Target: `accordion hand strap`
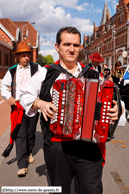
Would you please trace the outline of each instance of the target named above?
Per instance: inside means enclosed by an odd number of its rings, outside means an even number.
[[[122,108],[120,98],[119,90],[117,85],[115,84],[114,83],[115,87],[115,90],[114,88],[115,92],[115,96],[114,97],[117,102],[118,108],[118,120],[115,121],[113,125],[112,123],[110,126],[111,128],[111,132],[109,137],[108,140],[109,142],[113,137],[113,135],[117,126],[118,123],[122,112]]]

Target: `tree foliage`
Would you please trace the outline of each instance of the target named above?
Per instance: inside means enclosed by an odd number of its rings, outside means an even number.
[[[48,55],[45,57],[40,54],[38,54],[38,62],[41,66],[48,65],[54,63],[53,57],[50,55]]]

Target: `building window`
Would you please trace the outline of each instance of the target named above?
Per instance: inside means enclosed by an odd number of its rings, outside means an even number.
[[[109,68],[109,58],[106,58],[106,64]]]
[[[5,53],[5,66],[6,66],[10,65],[8,63],[8,55],[9,54]]]

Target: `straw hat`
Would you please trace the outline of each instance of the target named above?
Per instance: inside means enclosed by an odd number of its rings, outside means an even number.
[[[99,53],[94,53],[94,54],[89,56],[90,59],[94,61],[101,62],[105,61],[104,60],[100,55]]]
[[[26,42],[23,41],[19,43],[17,49],[17,51],[12,53],[13,54],[27,52],[33,52],[33,50],[31,50],[29,46]]]

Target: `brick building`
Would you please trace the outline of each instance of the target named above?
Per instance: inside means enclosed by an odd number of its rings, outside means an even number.
[[[116,7],[116,14],[112,16],[111,16],[109,8],[107,3],[106,2],[104,6],[102,18],[99,26],[97,28],[94,21],[93,26],[93,34],[90,36],[85,36],[84,34],[83,43],[83,49],[80,51],[79,60],[83,63],[87,65],[89,62],[89,55],[90,55],[96,52],[99,52],[104,59],[104,61],[101,65],[107,64],[111,69],[114,68],[114,65],[117,60],[119,60],[123,63],[121,64],[125,64],[129,63],[128,56],[129,58],[129,0],[119,0],[118,4]],[[128,54],[126,58],[123,58],[122,53],[123,51],[127,51]]]
[[[38,58],[39,44],[39,35],[33,26],[28,22],[14,22],[9,19],[10,18],[0,18],[0,78],[1,80],[4,76],[9,67],[10,67],[16,63],[17,63],[17,61],[15,55],[12,55],[12,52],[15,52],[17,49],[18,43],[23,40],[22,39],[28,43],[30,47],[33,51],[31,56],[31,60],[32,62],[36,62]],[[23,30],[23,34],[22,32]]]

